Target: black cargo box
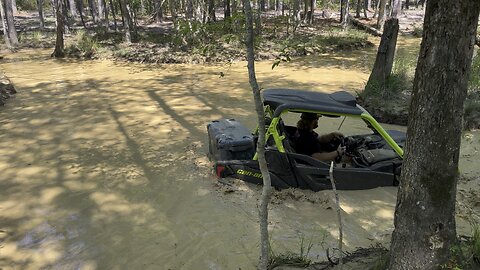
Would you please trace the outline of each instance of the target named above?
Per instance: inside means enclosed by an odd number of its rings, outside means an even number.
[[[217,161],[220,160],[245,160],[252,159],[255,153],[254,138],[251,132],[239,122],[234,119],[222,119],[220,120],[212,121],[207,126],[209,141],[209,152],[210,158]]]

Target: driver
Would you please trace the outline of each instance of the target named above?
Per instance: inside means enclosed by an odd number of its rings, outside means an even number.
[[[340,144],[344,137],[344,135],[339,132],[333,132],[320,136],[314,131],[318,126],[319,115],[314,113],[302,113],[300,120],[297,123],[296,146],[296,150],[298,153],[311,156],[316,159],[322,161],[334,161],[335,159],[340,160],[344,154],[346,148]]]

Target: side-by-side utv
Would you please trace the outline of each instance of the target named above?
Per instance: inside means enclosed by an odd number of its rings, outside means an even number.
[[[306,155],[297,153],[295,145],[298,136],[297,127],[286,125],[282,119],[286,114],[293,113],[299,114],[306,112],[328,117],[350,117],[362,119],[373,133],[348,136],[338,143],[345,145],[348,162],[340,161],[336,164],[333,174],[337,189],[350,190],[367,189],[383,186],[390,186],[398,184],[403,158],[403,148],[406,138],[406,133],[392,130],[386,131],[380,125],[365,109],[358,105],[354,96],[344,91],[335,92],[330,94],[326,93],[288,89],[269,89],[262,92],[264,101],[266,126],[266,158],[273,187],[280,189],[292,187],[317,191],[331,188],[329,172],[330,162],[323,162]],[[214,162],[214,171],[218,177],[234,177],[251,183],[262,184],[262,175],[260,171],[255,150],[258,127],[253,133],[235,119],[224,119],[210,122],[207,127],[209,139],[209,156]]]

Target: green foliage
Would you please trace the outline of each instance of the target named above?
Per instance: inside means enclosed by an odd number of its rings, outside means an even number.
[[[334,51],[348,50],[372,46],[373,44],[368,41],[368,35],[357,30],[352,29],[347,31],[332,30],[323,35],[315,36],[294,36],[284,39],[281,43],[280,53],[279,54],[272,65],[272,70],[283,62],[289,62],[293,56],[308,55],[318,53],[322,53]]]
[[[450,248],[451,256],[450,260],[445,264],[441,266],[442,269],[455,270],[471,270],[480,268],[480,229],[479,224],[472,219],[470,223],[472,230],[472,236],[461,240]]]
[[[97,41],[93,38],[84,30],[80,30],[75,33],[75,36],[72,43],[68,45],[65,49],[66,54],[77,57],[92,58],[97,51],[98,47]]]
[[[389,254],[388,252],[384,252],[375,260],[373,264],[369,269],[370,270],[383,270],[388,269],[389,262],[390,262],[389,258]]]
[[[279,266],[289,266],[304,267],[308,267],[312,262],[308,257],[313,246],[312,240],[305,242],[305,238],[301,235],[300,240],[299,253],[289,252],[279,254],[275,254],[272,249],[271,251],[269,265],[269,269]]]

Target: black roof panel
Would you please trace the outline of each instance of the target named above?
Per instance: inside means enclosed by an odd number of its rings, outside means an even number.
[[[283,111],[288,110],[293,111],[297,110],[304,111],[302,110],[325,112],[329,112],[343,114],[359,115],[364,112],[355,105],[357,105],[355,97],[346,91],[340,91],[332,93],[327,93],[290,89],[267,89],[262,91],[265,105],[269,105],[274,111],[274,117],[279,116]]]

